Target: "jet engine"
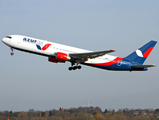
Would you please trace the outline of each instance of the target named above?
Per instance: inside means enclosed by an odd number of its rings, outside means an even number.
[[[61,52],[57,52],[55,55],[57,56],[55,57],[49,57],[48,60],[49,62],[53,62],[56,63],[60,62],[64,63],[65,61],[70,60],[70,57],[66,54]]]

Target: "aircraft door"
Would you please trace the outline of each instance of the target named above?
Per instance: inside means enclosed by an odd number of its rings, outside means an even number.
[[[21,40],[22,41],[19,37],[17,40],[18,45],[19,44],[21,44]]]

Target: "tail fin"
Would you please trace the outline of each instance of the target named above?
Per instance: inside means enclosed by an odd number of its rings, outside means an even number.
[[[126,60],[136,62],[134,63],[141,64],[141,66],[149,55],[152,50],[157,42],[158,41],[154,41],[152,40],[137,50],[132,53],[126,57],[125,58]]]

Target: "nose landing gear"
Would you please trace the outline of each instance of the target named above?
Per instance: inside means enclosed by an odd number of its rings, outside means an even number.
[[[12,52],[9,54],[13,56],[14,55],[13,50],[13,48],[11,48],[11,49]]]

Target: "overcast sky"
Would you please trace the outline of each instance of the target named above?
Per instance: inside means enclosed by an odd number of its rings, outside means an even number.
[[[108,109],[114,109],[116,110],[126,108],[143,108],[141,109],[152,108],[154,109],[159,108],[159,58],[159,47],[158,42],[149,57],[144,64],[154,64],[158,67],[152,68],[145,72],[120,72],[103,70],[82,65],[82,70],[68,71],[69,63],[52,63],[48,62],[48,58],[15,50],[15,55],[10,57],[10,48],[1,42],[0,47],[1,60],[0,65],[0,111],[6,110],[19,111],[28,111],[29,109],[42,110],[59,109],[59,107],[69,108],[82,106],[86,108],[88,99],[90,100],[90,105],[95,107],[98,106],[103,110]],[[114,49],[117,51],[110,55],[125,57],[137,49],[151,40],[159,40],[159,0],[135,0],[131,1],[123,0],[55,0],[34,0],[30,1],[26,0],[0,0],[0,37],[1,39],[7,35],[14,34],[18,34],[46,40],[59,43],[94,51]]]

